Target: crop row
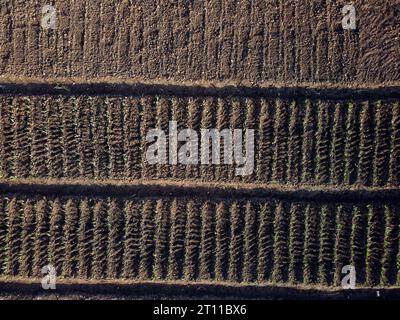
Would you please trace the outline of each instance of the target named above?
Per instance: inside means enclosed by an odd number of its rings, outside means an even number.
[[[128,179],[149,178],[170,179],[194,179],[219,181],[272,182],[293,184],[302,183],[312,183],[337,185],[398,186],[400,182],[400,107],[395,101],[367,101],[345,102],[252,98],[224,98],[208,97],[202,98],[161,96],[120,98],[80,97],[0,97],[0,178],[23,178],[30,177],[47,178]],[[199,137],[201,128],[232,129],[254,129],[255,161],[253,173],[249,176],[239,177],[235,175],[236,165],[215,165],[149,164],[145,156],[150,144],[146,139],[149,129],[162,128],[168,137],[168,123],[173,120],[178,122],[178,129],[191,128],[197,131]],[[224,158],[223,148],[220,149],[221,163]]]
[[[332,286],[340,285],[343,276],[341,267],[352,264],[356,270],[356,277],[358,285],[394,285],[400,281],[399,258],[399,230],[400,208],[399,203],[369,204],[288,202],[279,200],[251,200],[239,199],[235,200],[192,198],[142,198],[39,197],[33,198],[22,195],[3,195],[0,200],[0,274],[4,276],[40,277],[40,270],[45,265],[51,264],[56,268],[58,276],[63,278],[100,279],[184,280],[191,281],[205,280],[251,283],[267,283],[316,284]]]

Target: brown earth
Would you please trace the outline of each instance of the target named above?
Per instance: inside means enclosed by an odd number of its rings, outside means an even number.
[[[378,287],[386,297],[397,297],[400,278],[399,224],[400,150],[400,87],[399,0],[356,0],[357,30],[343,30],[341,9],[347,0],[244,0],[168,1],[2,0],[0,16],[0,298],[114,298],[237,297],[260,298],[373,298]],[[167,129],[169,120],[177,120],[179,128],[247,128],[256,130],[255,173],[243,178],[235,176],[232,166],[149,165],[144,159],[147,131],[155,127]],[[60,280],[60,293],[45,296],[35,284],[43,265],[54,263]],[[356,267],[358,291],[340,291],[341,268],[349,263]],[[51,4],[57,8],[57,29],[44,32],[40,26],[42,5]]]
[[[328,82],[377,83],[400,80],[399,9],[399,0],[353,0],[357,15],[357,30],[343,30],[341,9],[348,1],[336,0],[300,0],[296,1],[278,0],[244,0],[170,1],[160,0],[150,1],[136,0],[112,1],[58,0],[50,1],[57,9],[57,25],[55,30],[44,31],[41,27],[41,7],[50,2],[46,0],[3,0],[0,12],[0,74],[4,77],[16,76],[57,77],[80,77],[88,79],[103,77],[113,77],[123,79],[223,80],[244,81],[255,83],[268,81],[291,82]]]
[[[0,179],[0,192],[21,193],[35,195],[53,195],[62,194],[66,196],[101,196],[105,194],[112,196],[127,196],[134,195],[140,197],[146,197],[154,195],[171,197],[180,196],[195,196],[206,197],[211,195],[218,198],[230,198],[234,197],[247,198],[262,198],[273,197],[283,199],[317,201],[332,201],[339,200],[344,202],[365,201],[377,202],[382,201],[392,201],[400,198],[400,189],[396,187],[367,187],[359,185],[341,185],[283,184],[271,183],[210,182],[191,180],[163,180],[159,179],[119,180],[108,179],[104,180],[56,179],[49,178],[43,179],[35,178],[27,179]]]
[[[203,299],[210,300],[219,300],[224,299],[233,300],[256,299],[281,300],[285,299],[314,300],[324,299],[328,300],[335,299],[350,300],[355,299],[374,300],[396,299],[400,292],[399,287],[387,288],[368,288],[360,287],[350,290],[345,290],[338,288],[330,288],[312,285],[300,285],[295,287],[280,285],[256,285],[221,284],[204,281],[199,282],[181,281],[126,281],[104,280],[100,281],[58,280],[56,291],[44,291],[40,285],[41,279],[24,279],[8,280],[3,278],[0,287],[0,299],[57,300],[84,300],[107,300],[111,299],[136,300],[199,300]]]

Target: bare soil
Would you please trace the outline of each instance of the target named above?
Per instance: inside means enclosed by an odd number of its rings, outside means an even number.
[[[217,0],[197,1],[96,1],[72,1],[58,0],[52,1],[57,11],[57,23],[55,31],[41,29],[41,7],[49,3],[45,0],[13,1],[3,1],[0,13],[0,72],[3,76],[78,77],[89,79],[109,76],[124,79],[223,80],[245,80],[257,83],[264,81],[295,82],[377,83],[400,80],[400,49],[398,36],[400,28],[398,0],[358,0],[351,2],[355,5],[357,16],[357,30],[343,30],[341,25],[342,17],[341,9],[348,2],[342,1],[309,0],[289,1],[284,0],[252,1]]]
[[[126,282],[104,281],[100,283],[91,282],[63,281],[57,285],[57,289],[52,292],[46,292],[32,280],[4,281],[0,286],[1,292],[0,299],[13,300],[128,300],[205,300],[219,300],[224,299],[233,300],[254,299],[281,300],[286,299],[309,300],[331,300],[335,299],[346,300],[385,300],[396,299],[400,293],[400,288],[359,288],[351,290],[336,289],[313,286],[303,286],[291,287],[275,285],[226,285],[214,283],[172,282]],[[379,297],[376,295],[379,289]]]

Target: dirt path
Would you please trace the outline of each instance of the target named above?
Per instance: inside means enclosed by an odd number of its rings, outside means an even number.
[[[147,281],[71,281],[59,280],[55,292],[45,292],[40,285],[40,279],[18,280],[1,280],[0,288],[1,292],[0,299],[58,300],[71,299],[107,300],[111,299],[136,300],[169,300],[173,299],[184,300],[197,300],[201,299],[214,300],[226,299],[231,300],[256,299],[277,300],[288,299],[311,300],[345,300],[360,299],[375,300],[396,299],[400,292],[400,288],[359,288],[351,290],[347,290],[317,286],[309,286],[299,285],[295,287],[290,287],[275,285],[242,285],[214,283],[203,281],[198,283],[194,282],[174,281],[167,282]],[[379,289],[379,299],[376,293]]]
[[[46,179],[30,179],[8,180],[0,179],[0,193],[20,193],[40,195],[53,195],[62,194],[66,196],[79,196],[84,195],[93,196],[97,195],[102,196],[108,195],[113,196],[126,196],[133,195],[143,197],[151,197],[155,194],[159,196],[173,196],[182,197],[189,196],[204,197],[229,198],[233,197],[250,198],[281,197],[279,198],[326,201],[368,201],[397,200],[400,196],[400,189],[396,187],[375,187],[327,185],[285,184],[267,183],[269,184],[230,182],[206,182],[191,180],[186,181],[172,180],[131,180],[127,181],[115,180],[94,181],[90,180]]]

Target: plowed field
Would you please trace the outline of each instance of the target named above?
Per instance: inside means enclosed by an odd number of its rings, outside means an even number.
[[[122,298],[128,296],[195,297],[326,298],[370,297],[378,286],[387,297],[398,297],[400,281],[400,87],[399,0],[355,0],[356,29],[344,30],[342,24],[344,0],[257,0],[123,1],[52,0],[56,21],[54,28],[43,28],[46,0],[2,0],[0,7],[0,296],[44,294],[40,285],[43,266],[55,266],[58,294],[80,298],[100,296]],[[254,132],[254,162],[249,175],[237,175],[237,162],[229,163],[223,147],[215,150],[222,163],[150,163],[146,153],[152,144],[146,137],[152,129],[162,129],[171,149],[170,122],[176,122],[178,130],[190,129],[200,135],[201,129],[242,130],[245,135]],[[356,290],[342,289],[343,266],[356,268]],[[214,140],[211,147],[222,147]]]
[[[357,30],[342,30],[342,9],[347,1],[325,0],[301,0],[295,1],[279,0],[242,0],[173,1],[157,0],[151,1],[135,0],[113,1],[60,0],[52,1],[57,11],[56,30],[43,30],[41,8],[49,2],[44,0],[3,0],[0,13],[0,74],[5,76],[58,77],[82,77],[88,79],[103,77],[116,77],[122,79],[228,80],[258,83],[266,81],[295,82],[342,82],[375,83],[400,80],[399,25],[399,0],[360,0],[352,1],[357,10]]]

